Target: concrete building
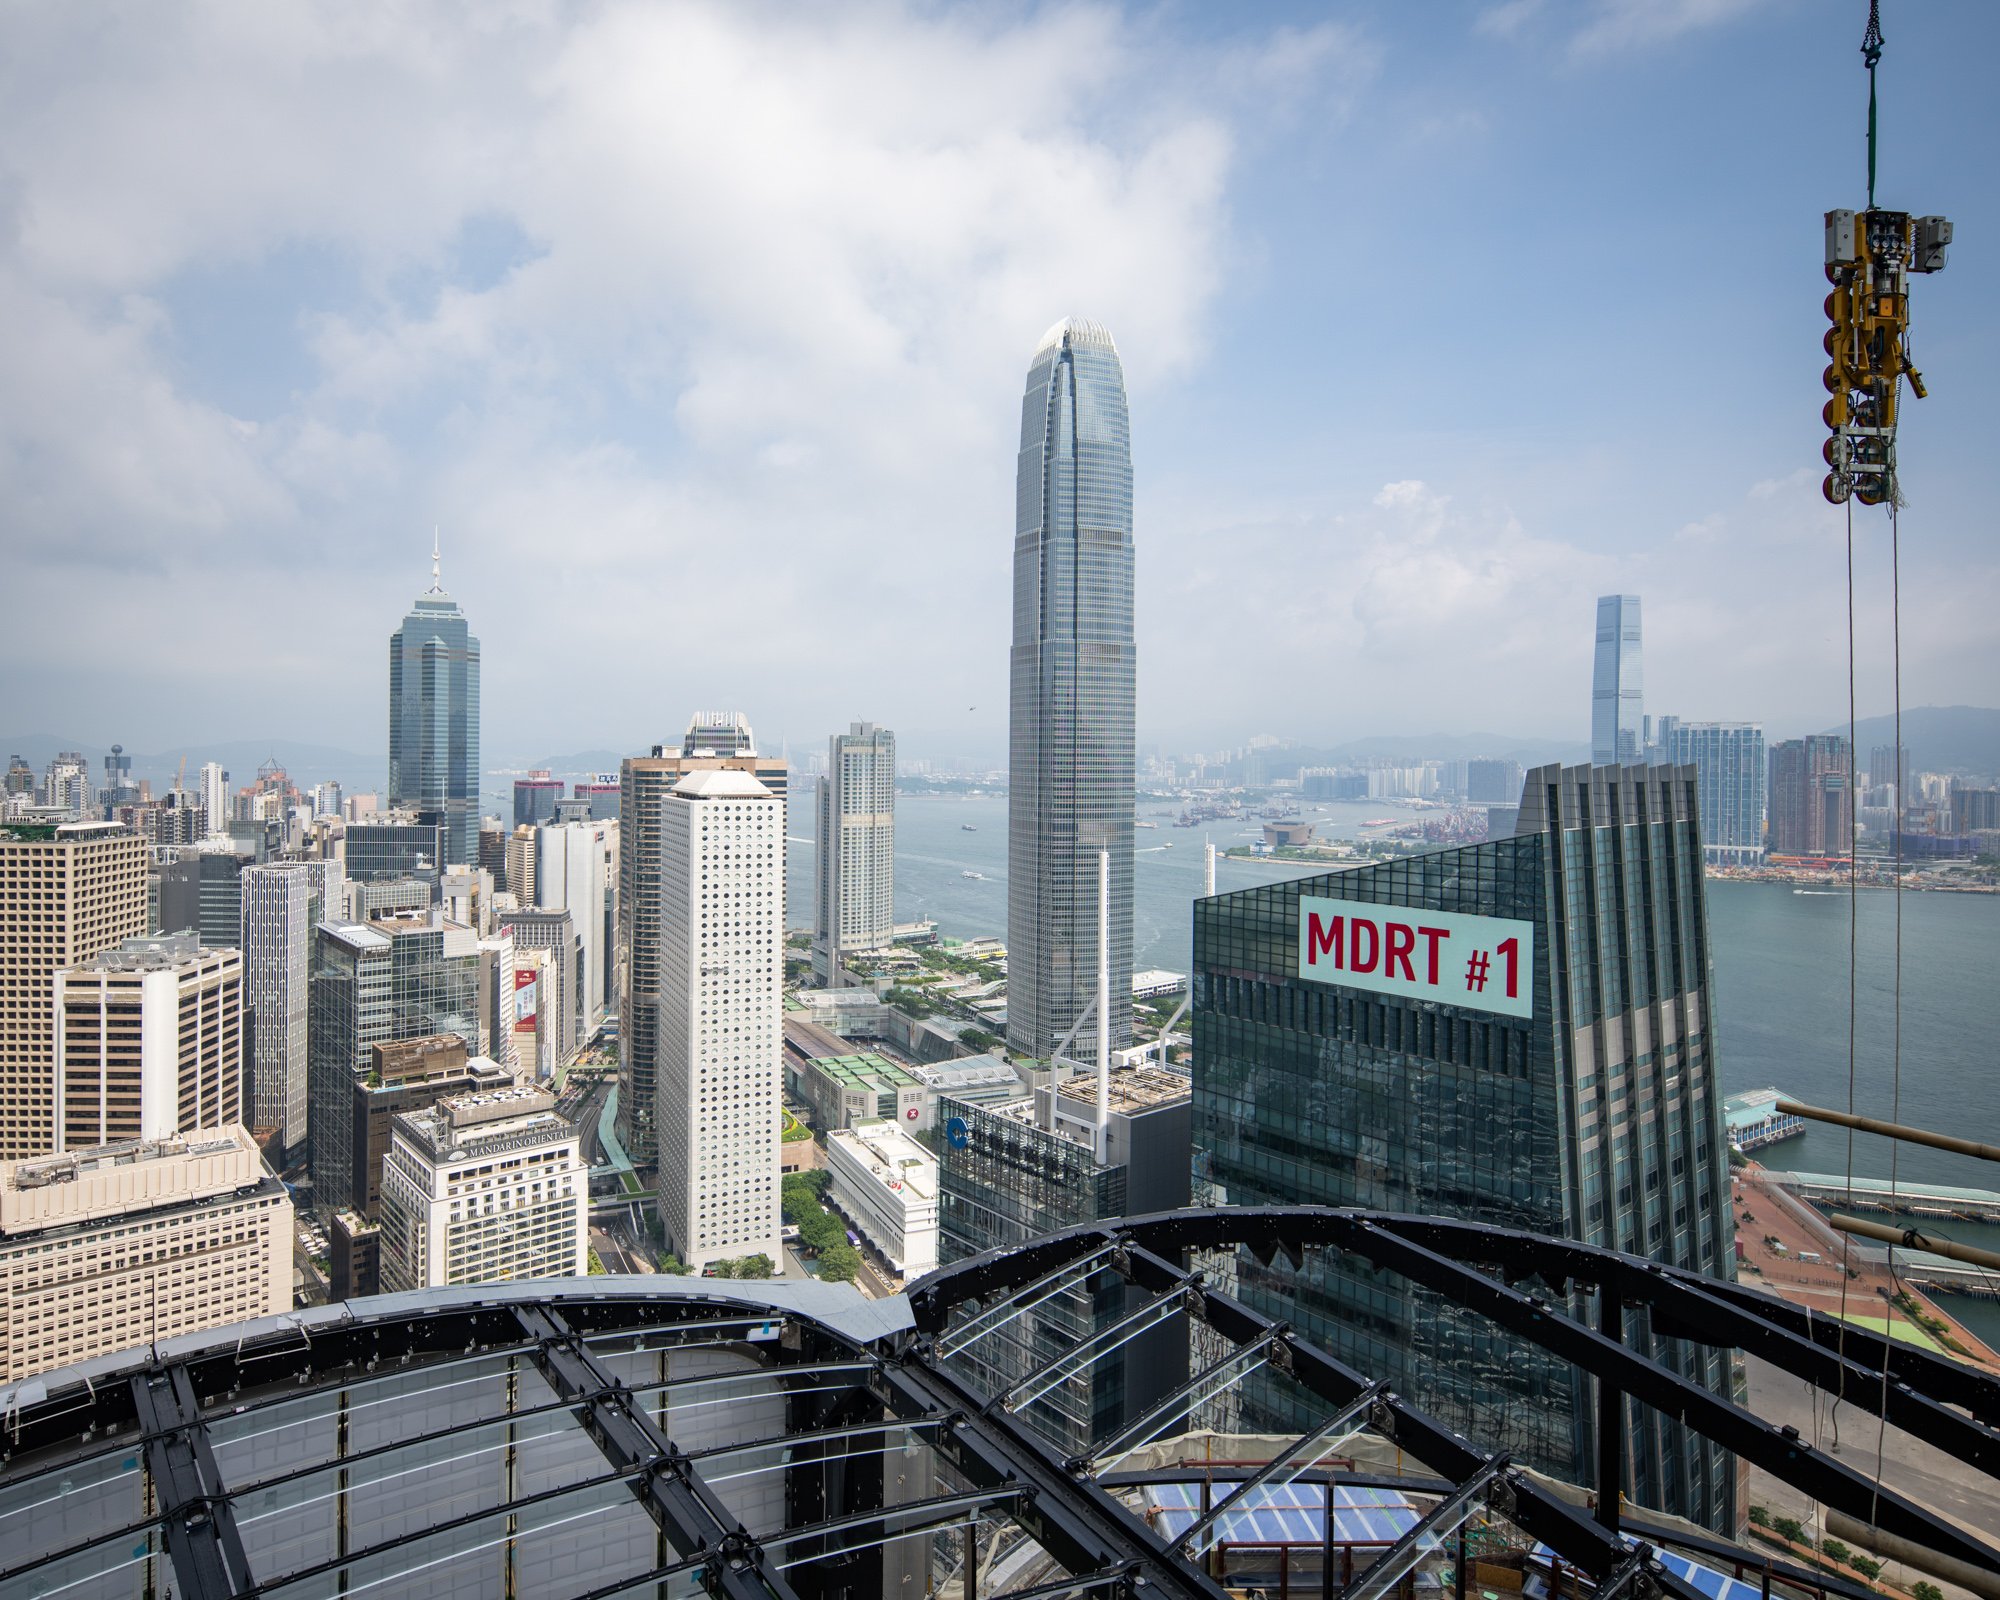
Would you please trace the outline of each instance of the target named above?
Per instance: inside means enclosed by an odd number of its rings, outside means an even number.
[[[1008,1044],[1017,1052],[1043,1060],[1072,1029],[1098,991],[1099,852],[1109,852],[1110,1046],[1119,1049],[1131,1043],[1136,652],[1134,643],[1132,481],[1127,404],[1119,354],[1107,330],[1073,318],[1048,330],[1032,358],[1024,397],[1017,471],[1010,699],[1007,943],[1009,954]]]
[[[165,1139],[192,1129],[225,1127],[242,1121],[243,1043],[242,961],[237,949],[207,950],[190,935],[136,938],[55,974],[56,1036],[56,1121],[59,1150],[79,1150],[128,1141]]]
[[[442,855],[433,857],[433,867],[476,864],[480,735],[480,645],[455,601],[442,589],[437,550],[434,545],[432,586],[416,600],[389,642],[388,809],[406,809],[441,831]],[[349,874],[360,876],[350,860]]]
[[[938,1163],[933,1156],[895,1122],[869,1119],[829,1133],[826,1144],[830,1199],[903,1279],[918,1276],[938,1266]]]
[[[482,820],[478,844],[478,865],[490,874],[496,892],[512,892],[507,877],[507,849],[511,836],[498,819],[489,817]]]
[[[520,906],[533,906],[536,902],[537,883],[536,860],[536,827],[529,824],[518,824],[507,840],[505,855],[506,863],[505,872],[508,889]]]
[[[620,1046],[618,1131],[625,1146],[642,1163],[657,1146],[654,1114],[658,1060],[656,1034],[662,953],[662,815],[667,798],[683,776],[701,770],[736,770],[750,773],[784,805],[788,769],[782,759],[759,757],[750,725],[741,714],[696,713],[678,748],[655,744],[649,757],[628,758],[621,765],[621,823],[618,894],[619,934],[617,945]]]
[[[553,1111],[554,1095],[538,1087],[514,1086],[443,1098],[430,1110],[398,1115],[391,1123],[391,1143],[381,1179],[380,1276],[385,1291],[542,1278],[582,1277],[588,1272],[588,1179],[576,1126]]]
[[[848,988],[835,990],[808,990],[796,992],[792,998],[795,1007],[814,1023],[845,1039],[880,1038],[887,1032],[890,1009],[885,1001],[870,988]]]
[[[202,765],[199,775],[199,793],[208,831],[211,835],[225,833],[230,816],[229,795],[229,774],[219,763],[209,762]]]
[[[1475,804],[1496,803],[1508,805],[1517,804],[1520,795],[1523,775],[1521,764],[1511,759],[1489,758],[1473,758],[1466,762],[1465,800]]]
[[[181,851],[162,869],[160,885],[160,920],[163,933],[192,932],[210,947],[237,947],[242,933],[242,874],[255,858],[238,850],[229,838],[212,834],[204,841]]]
[[[339,913],[340,866],[336,860],[267,863],[247,868],[241,877],[247,1115],[242,1118],[267,1147],[273,1139],[288,1161],[304,1157],[309,1123],[308,1052],[309,993],[315,927]]]
[[[534,905],[545,911],[567,911],[571,916],[581,956],[579,1045],[587,1043],[616,1008],[615,961],[620,823],[612,820],[546,824],[534,830]]]
[[[380,916],[399,916],[425,913],[438,904],[438,884],[427,879],[390,877],[356,880],[337,876],[339,908],[325,919],[364,922]]]
[[[1190,1083],[1185,1076],[1154,1067],[1114,1067],[1107,1073],[1101,1109],[1096,1078],[1080,1074],[1036,1090],[1031,1097],[997,1106],[940,1096],[935,1111],[944,1136],[940,1156],[940,1255],[943,1266],[992,1249],[1022,1245],[1059,1229],[1108,1218],[1186,1206],[1190,1190]],[[1146,1332],[1050,1392],[1023,1415],[1061,1450],[1073,1454],[1135,1421],[1187,1375],[1187,1337],[1179,1318]],[[1109,1329],[1145,1301],[1113,1273],[1050,1296],[956,1355],[983,1393],[998,1394],[1047,1365],[1047,1353]]]
[[[573,784],[572,797],[587,804],[589,821],[617,821],[621,814],[620,774],[614,773],[597,773],[588,781],[580,781]]]
[[[851,1127],[865,1121],[884,1120],[916,1128],[925,1124],[930,1095],[926,1087],[908,1072],[880,1054],[866,1052],[839,1056],[795,1058],[790,1069],[795,1095],[812,1108],[816,1127],[825,1132]]]
[[[1768,794],[1769,826],[1767,845],[1770,854],[1790,856],[1843,856],[1849,851],[1854,821],[1851,748],[1844,737],[1821,734],[1779,743],[1770,748]]]
[[[1729,1281],[1735,1274],[1694,768],[1631,764],[1531,771],[1513,836],[1196,901],[1193,1004],[1196,1204],[1353,1206],[1454,1217],[1619,1250]],[[1332,1251],[1303,1261],[1236,1259],[1233,1294],[1256,1310],[1281,1315],[1336,1357],[1361,1363],[1442,1422],[1570,1482],[1595,1481],[1597,1436],[1588,1382],[1566,1363],[1516,1340],[1482,1317]],[[1735,1527],[1736,1474],[1727,1453],[1658,1413],[1628,1402],[1622,1475],[1633,1501],[1719,1529]],[[1733,1389],[1729,1358],[1711,1347],[1659,1336],[1634,1312],[1621,1330],[1626,1345],[1725,1398]],[[1302,1415],[1279,1385],[1256,1378],[1238,1390],[1242,1431],[1282,1431]],[[1597,1319],[1594,1294],[1548,1289],[1568,1315]]]
[[[1763,859],[1765,840],[1767,761],[1762,725],[1742,722],[1686,722],[1669,714],[1657,720],[1656,756],[1671,765],[1693,764],[1697,772],[1700,826],[1705,859],[1709,865],[1755,865]]]
[[[784,822],[782,801],[748,771],[697,770],[682,777],[661,806],[660,962],[656,1030],[660,1060],[657,1083],[658,1191],[668,1247],[692,1268],[758,1253],[781,1260],[778,1150],[782,1077],[781,1009],[784,933]]]
[[[361,882],[416,877],[436,887],[443,870],[448,843],[444,826],[410,811],[377,812],[365,820],[346,823],[342,838],[343,871],[348,879]]]
[[[497,922],[514,940],[516,955],[516,1023],[518,1047],[521,1024],[531,1016],[535,1022],[536,1059],[532,1076],[544,1082],[573,1063],[586,1042],[583,946],[570,912],[528,909],[500,911]],[[529,960],[530,956],[543,956],[546,960]]]
[[[56,1149],[56,974],[147,930],[146,850],[142,840],[128,830],[104,823],[0,823],[0,1159],[21,1159]]]
[[[816,882],[815,920],[812,953],[814,972],[827,987],[838,986],[843,960],[850,954],[889,948],[894,937],[894,846],[895,742],[893,732],[870,723],[854,722],[847,733],[830,737],[827,774],[817,779]]]
[[[446,919],[472,929],[481,936],[492,933],[495,921],[495,887],[490,876],[484,869],[476,867],[448,867],[441,876],[438,892],[438,903]]]
[[[532,828],[553,818],[557,801],[563,796],[564,784],[546,769],[534,769],[513,781],[513,822],[517,829],[524,826]]]
[[[268,1171],[249,1132],[240,1126],[195,1130],[168,1140],[124,1143],[21,1161],[0,1161],[0,1382],[201,1330],[285,1312],[292,1306],[293,1207],[284,1186]]]

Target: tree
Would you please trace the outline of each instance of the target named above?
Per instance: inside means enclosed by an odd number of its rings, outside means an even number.
[[[741,1279],[770,1279],[774,1273],[774,1264],[768,1255],[760,1252],[741,1259],[737,1264],[738,1268],[737,1277]]]
[[[1788,1542],[1798,1543],[1803,1541],[1804,1531],[1799,1521],[1789,1517],[1777,1517],[1772,1519],[1771,1528]]]
[[[834,1217],[815,1202],[813,1209],[803,1214],[799,1222],[801,1243],[813,1251],[822,1252],[836,1245],[845,1244],[845,1231]]]
[[[1762,1505],[1752,1505],[1749,1510],[1748,1519],[1754,1525],[1767,1528],[1772,1524],[1769,1512]]]
[[[1821,1552],[1829,1558],[1837,1562],[1845,1563],[1850,1560],[1851,1552],[1845,1544],[1831,1537],[1822,1539],[1820,1546]]]
[[[587,1270],[590,1275],[606,1275],[607,1270],[598,1252],[594,1246],[589,1246],[587,1250]]]
[[[661,1253],[658,1259],[658,1269],[660,1273],[668,1275],[687,1275],[689,1270],[685,1263],[673,1252]]]
[[[718,1278],[733,1279],[738,1276],[739,1261],[732,1259],[717,1260],[712,1265],[713,1274]]]
[[[959,1035],[960,1041],[976,1051],[985,1052],[990,1051],[1001,1044],[1002,1040],[996,1035],[978,1028],[965,1028]]]
[[[824,1282],[851,1282],[858,1275],[862,1262],[859,1252],[843,1239],[820,1252],[818,1277]]]
[[[1918,1600],[1944,1600],[1943,1591],[1936,1585],[1920,1579],[1911,1586],[1911,1594]]]
[[[1850,1557],[1847,1564],[1854,1570],[1870,1581],[1877,1579],[1881,1575],[1882,1567],[1880,1562],[1866,1555],[1856,1553]]]

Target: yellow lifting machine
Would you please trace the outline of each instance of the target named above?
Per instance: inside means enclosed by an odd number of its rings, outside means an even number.
[[[1908,275],[1941,270],[1952,238],[1952,223],[1942,216],[1916,216],[1875,206],[1877,111],[1875,77],[1883,46],[1878,0],[1872,0],[1862,51],[1870,82],[1867,137],[1868,203],[1865,211],[1835,210],[1825,213],[1825,272],[1832,287],[1824,304],[1829,325],[1823,342],[1828,361],[1822,379],[1830,396],[1822,415],[1830,434],[1823,447],[1825,499],[1838,505],[1853,497],[1865,505],[1899,504],[1896,473],[1896,427],[1900,386],[1906,377],[1917,398],[1926,396],[1922,378],[1910,361]]]

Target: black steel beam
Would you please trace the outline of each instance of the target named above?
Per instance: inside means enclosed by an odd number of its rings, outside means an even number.
[[[136,1374],[130,1382],[134,1411],[147,1435],[143,1451],[157,1504],[164,1541],[182,1592],[194,1600],[222,1600],[250,1586],[251,1576],[240,1534],[212,1452],[188,1372],[177,1362]]]

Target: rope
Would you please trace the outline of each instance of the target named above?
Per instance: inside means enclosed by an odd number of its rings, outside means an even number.
[[[1906,813],[1906,779],[1901,730],[1900,655],[1900,580],[1899,509],[1896,496],[1890,499],[1891,550],[1893,742],[1892,768],[1895,776],[1893,905],[1894,931],[1892,1031],[1892,1122],[1901,1122],[1900,1098],[1902,969],[1903,826]],[[1879,1523],[1880,1494],[1885,1465],[1886,1418],[1889,1362],[1882,1362],[1876,1469],[1869,1521]],[[1901,1141],[1891,1139],[1890,1214],[1900,1216],[1898,1201],[1898,1172]],[[1902,1288],[1894,1247],[1886,1251],[1892,1281]],[[1891,1317],[1896,1308],[1892,1305],[1884,1309]]]

